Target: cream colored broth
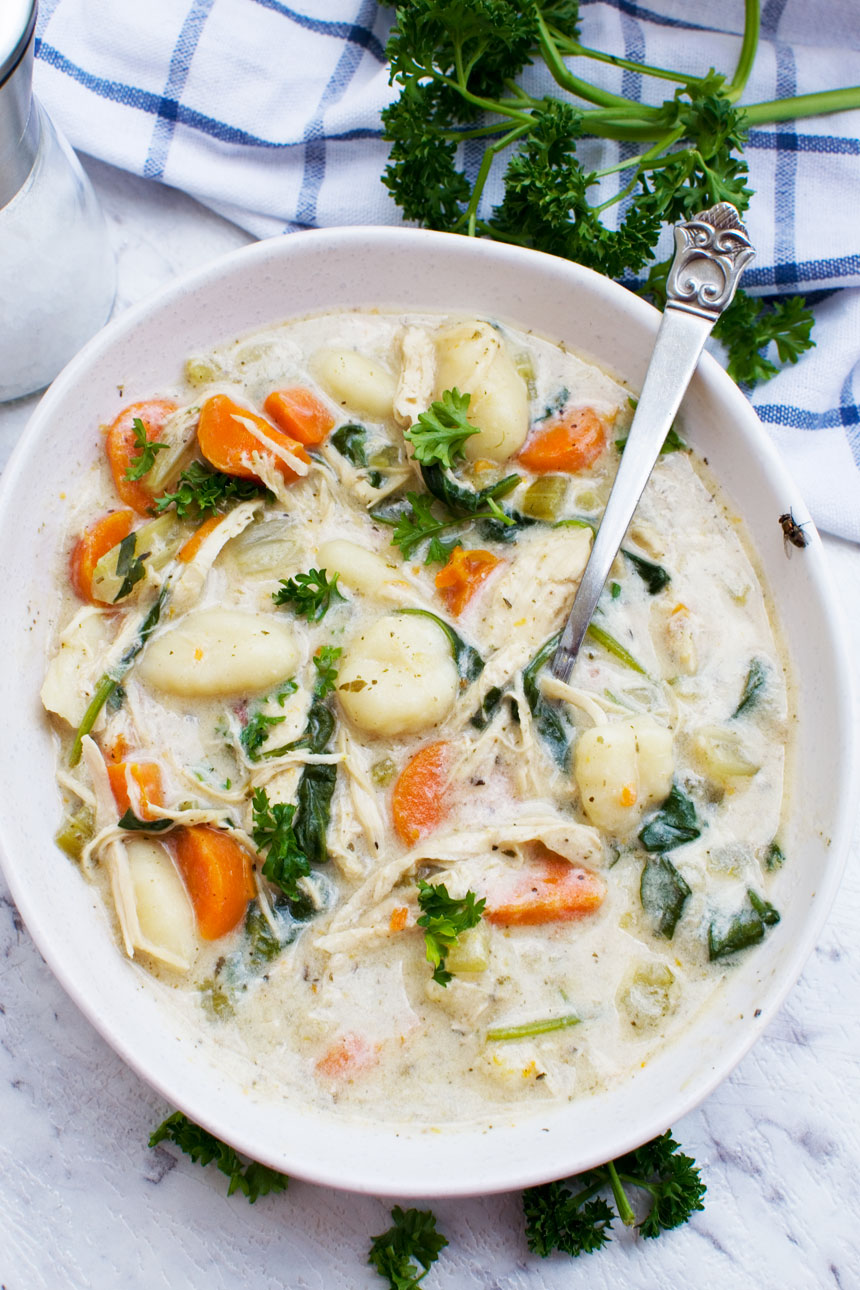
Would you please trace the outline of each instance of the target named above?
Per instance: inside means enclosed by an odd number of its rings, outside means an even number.
[[[260,1078],[310,1102],[380,1119],[454,1122],[585,1094],[624,1078],[679,1033],[719,986],[739,954],[709,961],[708,941],[756,897],[769,898],[771,847],[780,823],[788,720],[784,665],[743,535],[702,464],[686,450],[661,457],[626,540],[625,550],[668,571],[671,581],[653,595],[629,558],[619,554],[595,622],[631,654],[635,667],[589,639],[567,688],[540,672],[539,692],[569,731],[572,759],[561,766],[530,707],[522,670],[565,618],[614,474],[629,415],[628,392],[595,367],[540,338],[474,321],[345,312],[283,325],[189,360],[172,427],[195,454],[198,408],[219,393],[258,413],[271,390],[305,386],[329,409],[336,426],[301,476],[286,484],[263,454],[251,463],[276,497],[238,502],[189,563],[174,556],[195,525],[176,521],[172,555],[121,603],[84,609],[66,587],[65,617],[43,695],[63,736],[61,784],[74,813],[81,802],[95,807],[82,867],[100,887],[124,949],[171,986],[190,1026],[212,1025],[220,1043],[258,1062]],[[467,524],[444,531],[499,561],[458,615],[438,592],[425,541],[406,560],[371,509],[423,488],[404,429],[455,376],[473,397],[469,413],[482,432],[455,473],[466,486],[483,487],[516,470],[522,481],[502,500],[516,515],[528,510],[536,476],[515,459],[521,444],[581,408],[603,425],[607,447],[589,467],[566,472],[554,517],[518,526],[511,542]],[[294,803],[304,768],[313,761],[338,768],[326,835],[327,863],[313,866],[298,922],[263,872],[264,851],[255,844],[251,793],[263,787],[270,804]],[[171,850],[183,827],[203,824],[228,832],[252,859],[256,892],[247,921],[214,940],[202,939]],[[639,893],[647,856],[638,836],[675,784],[694,807],[701,835],[664,853],[689,892],[671,938],[659,935]],[[453,979],[444,987],[431,979],[419,917],[417,879],[444,883],[451,896],[486,898],[485,917],[448,953]],[[404,842],[393,822],[392,787],[414,753],[434,740],[445,745],[444,810],[427,835]],[[527,890],[549,851],[554,875],[580,869],[603,898],[578,916],[522,925],[496,912],[517,884]],[[126,833],[101,761],[118,747],[126,759],[159,764],[169,833]],[[65,767],[71,738],[103,673],[122,655],[163,583],[170,587],[159,624],[122,681],[124,701],[102,710],[75,770]],[[321,645],[339,648],[331,741],[316,757],[301,748],[270,756],[304,735]],[[344,595],[315,623],[272,603],[281,580],[326,566]],[[438,624],[402,609],[425,609],[448,623],[485,661],[481,675],[465,681]],[[75,530],[119,503],[103,469],[82,485]],[[349,422],[363,425],[368,467],[349,461],[331,440]],[[260,714],[273,719],[255,758],[242,747],[242,731]],[[765,679],[753,702],[735,715],[753,660]],[[266,927],[287,942],[276,955],[252,952]],[[365,656],[380,643],[398,653],[377,664]],[[494,694],[502,696],[481,724],[472,720]]]

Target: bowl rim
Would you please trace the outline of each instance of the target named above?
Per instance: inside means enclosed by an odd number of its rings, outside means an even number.
[[[660,312],[616,283],[576,264],[531,250],[420,229],[352,226],[271,238],[239,248],[180,277],[134,305],[102,329],[61,372],[39,402],[0,479],[0,532],[19,482],[30,466],[31,445],[93,362],[147,319],[189,294],[228,277],[236,267],[280,263],[311,248],[380,251],[406,245],[479,257],[485,264],[534,265],[536,257],[575,289],[578,283],[628,313],[634,325],[656,331]],[[824,625],[837,684],[846,697],[841,743],[839,812],[831,827],[831,859],[800,938],[793,946],[778,986],[771,986],[757,1016],[721,1053],[709,1075],[674,1101],[672,1121],[697,1107],[743,1058],[782,1004],[799,975],[820,934],[841,881],[853,828],[856,774],[852,719],[854,687],[842,611],[816,533],[805,553],[826,611]],[[13,897],[37,946],[59,982],[94,1027],[119,1055],[172,1105],[185,1109],[189,1101],[171,1079],[161,1077],[129,1036],[118,1036],[99,1006],[98,989],[84,987],[53,938],[35,889],[15,863],[15,843],[5,812],[0,812],[0,861]],[[501,1191],[532,1185],[560,1175],[544,1164],[518,1160],[512,1156],[507,1169],[488,1182],[469,1169],[439,1184],[408,1168],[389,1180],[376,1164],[319,1158],[288,1163],[291,1174],[319,1184],[391,1196],[458,1196]],[[711,355],[705,353],[695,378],[744,423],[746,433],[755,435],[769,475],[779,482],[798,517],[806,514],[797,489],[750,404]],[[253,1158],[283,1169],[285,1157],[271,1146],[249,1138],[241,1127],[233,1131],[219,1116],[217,1099],[187,1112],[199,1123]],[[618,1133],[610,1153],[615,1158],[668,1128],[664,1110],[658,1106]],[[427,1139],[426,1126],[396,1134],[404,1148]],[[528,1111],[531,1126],[571,1104],[560,1103],[542,1112]],[[359,1134],[385,1135],[387,1126],[358,1123]],[[445,1129],[444,1138],[471,1135],[468,1125]],[[338,1131],[349,1137],[354,1121],[337,1121]],[[610,1157],[593,1158],[582,1170]]]

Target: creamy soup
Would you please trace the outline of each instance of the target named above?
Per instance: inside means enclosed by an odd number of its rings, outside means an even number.
[[[549,663],[608,495],[632,414],[629,392],[595,366],[547,341],[482,319],[346,312],[292,322],[187,359],[184,385],[123,409],[106,432],[104,460],[79,485],[58,632],[41,697],[60,734],[59,781],[67,807],[57,840],[101,891],[120,949],[170,986],[191,1027],[211,1027],[221,1046],[251,1058],[289,1097],[383,1120],[465,1121],[514,1104],[526,1108],[585,1095],[626,1077],[675,1036],[779,920],[773,899],[788,731],[786,669],[742,530],[703,465],[673,431],[629,529],[569,685],[552,678]]]

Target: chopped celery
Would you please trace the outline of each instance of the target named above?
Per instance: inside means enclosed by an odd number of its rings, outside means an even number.
[[[649,675],[646,670],[608,631],[593,622],[588,627],[587,635],[625,665],[640,674],[645,676]]]
[[[545,521],[554,521],[563,507],[569,484],[569,480],[562,475],[547,474],[539,477],[526,490],[520,509],[526,515],[532,518]]]
[[[60,828],[55,835],[55,843],[71,858],[79,862],[84,846],[94,836],[94,814],[90,806],[82,805],[76,812],[65,816]]]
[[[571,1027],[580,1023],[581,1018],[575,1014],[566,1014],[555,1018],[546,1018],[513,1026],[496,1028],[487,1031],[486,1039],[491,1042],[502,1042],[540,1035]]]

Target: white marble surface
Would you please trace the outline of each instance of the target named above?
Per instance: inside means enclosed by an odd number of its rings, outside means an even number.
[[[65,996],[27,935],[0,879],[0,1280],[5,1290],[158,1289],[350,1290],[384,1284],[365,1264],[370,1237],[389,1226],[387,1203],[294,1182],[287,1193],[248,1206],[243,1197],[226,1198],[224,1177],[163,1149],[149,1151],[146,1139],[168,1108],[108,1047]],[[424,1283],[429,1290],[537,1290],[677,1287],[800,1290],[860,1287],[860,1223],[856,1212],[860,1172],[860,937],[860,857],[856,839],[841,892],[820,943],[785,1006],[753,1051],[700,1109],[674,1126],[676,1135],[699,1162],[708,1185],[707,1209],[684,1228],[651,1242],[624,1233],[605,1250],[573,1262],[562,1256],[543,1261],[527,1253],[517,1195],[432,1204],[451,1244]],[[182,195],[91,162],[90,171],[107,212],[119,262],[118,311],[175,275],[247,242],[247,236]],[[854,657],[860,659],[860,548],[828,539],[827,554],[848,610]],[[5,462],[36,401],[28,398],[0,409],[0,464]]]

